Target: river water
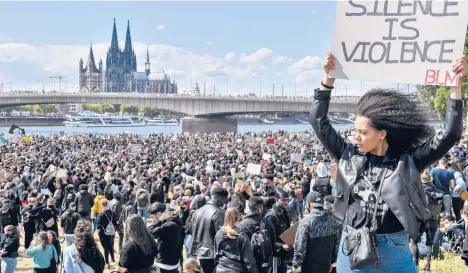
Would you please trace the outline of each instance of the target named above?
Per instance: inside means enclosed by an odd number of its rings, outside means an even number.
[[[115,134],[127,132],[140,135],[148,135],[152,133],[165,133],[169,134],[174,133],[180,133],[180,126],[154,126],[132,127],[77,127],[55,126],[22,126],[25,130],[27,134],[59,134],[62,130],[66,135],[81,134],[96,134],[94,133],[103,134]],[[283,130],[291,132],[297,132],[309,130],[313,127],[308,124],[281,125],[277,124],[267,124],[263,125],[238,125],[238,132],[241,133],[251,132],[274,131]],[[0,133],[8,133],[10,127],[0,127]],[[335,128],[340,129],[348,128],[350,125],[342,126],[344,125],[336,125]]]
[[[59,134],[62,130],[66,135],[83,134],[117,134],[127,132],[134,134],[142,135],[146,136],[152,133],[165,133],[169,134],[174,133],[180,133],[180,126],[155,126],[133,127],[77,127],[55,126],[23,126],[27,134],[38,134],[42,135],[53,134]],[[241,133],[251,132],[274,131],[284,130],[290,132],[299,132],[313,129],[310,124],[295,124],[291,125],[269,124],[265,124],[261,125],[238,125],[238,132]],[[353,124],[334,124],[333,127],[337,130],[352,128]],[[10,127],[0,127],[0,133],[8,133]],[[442,122],[436,122],[431,124],[439,126],[443,124]]]

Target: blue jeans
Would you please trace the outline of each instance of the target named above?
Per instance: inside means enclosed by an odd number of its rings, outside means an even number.
[[[417,273],[416,266],[410,251],[408,235],[405,231],[389,234],[376,234],[377,248],[377,254],[378,260],[376,264],[372,264],[360,269],[352,270],[350,268],[350,264],[349,257],[344,254],[347,250],[345,245],[343,244],[346,234],[344,230],[343,231],[338,252],[337,267],[337,273],[359,272],[362,273],[402,273],[400,272],[409,273]],[[349,232],[354,229],[348,227]]]
[[[303,203],[305,203],[303,199],[302,201],[298,201],[299,205],[299,210],[301,219],[304,218],[304,210],[305,204]]]
[[[15,258],[3,257],[1,263],[1,273],[14,273],[17,265],[17,258]]]
[[[192,257],[187,253],[189,253],[192,242],[192,236],[190,235],[186,235],[184,242],[184,243],[186,250],[186,260],[190,259]]]
[[[142,209],[138,209],[138,215],[139,215],[144,218],[145,223],[146,222],[148,218],[148,210]]]

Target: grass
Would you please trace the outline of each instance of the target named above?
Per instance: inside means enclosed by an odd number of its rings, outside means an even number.
[[[443,260],[433,260],[431,263],[431,272],[434,273],[459,273],[468,272],[468,270],[464,263],[461,259],[459,254],[444,253],[445,259]],[[420,263],[420,267],[423,268],[426,264],[425,260],[421,260]],[[420,270],[420,272],[426,272],[421,270]]]

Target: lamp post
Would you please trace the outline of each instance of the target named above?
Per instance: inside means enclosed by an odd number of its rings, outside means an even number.
[[[217,76],[216,86],[215,95],[215,97],[217,92],[219,95],[218,87],[219,89],[219,79],[220,73],[218,73]]]
[[[307,73],[306,76],[306,101],[308,97],[308,79],[309,73]]]
[[[259,85],[260,91],[260,97],[262,97],[262,78],[263,74],[261,72],[260,77],[260,87]]]
[[[256,94],[255,93],[255,76],[252,77],[253,81],[253,86],[252,93]]]
[[[226,96],[228,96],[228,76],[225,76],[226,80]]]

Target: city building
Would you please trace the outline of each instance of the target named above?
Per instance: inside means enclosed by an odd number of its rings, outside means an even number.
[[[73,103],[67,104],[68,106],[68,113],[74,113],[74,114],[78,113],[82,111],[81,104]]]
[[[132,44],[129,21],[128,21],[125,44],[123,51],[119,46],[118,41],[116,22],[114,17],[114,22],[111,43],[107,53],[105,71],[103,71],[102,65],[102,61],[99,62],[99,69],[95,66],[94,56],[91,45],[86,69],[82,66],[84,61],[80,60],[79,86],[81,92],[129,92],[152,93],[177,93],[177,84],[163,71],[161,72],[151,73],[151,67],[148,48],[147,49],[145,68],[145,72],[138,72],[136,55]]]

